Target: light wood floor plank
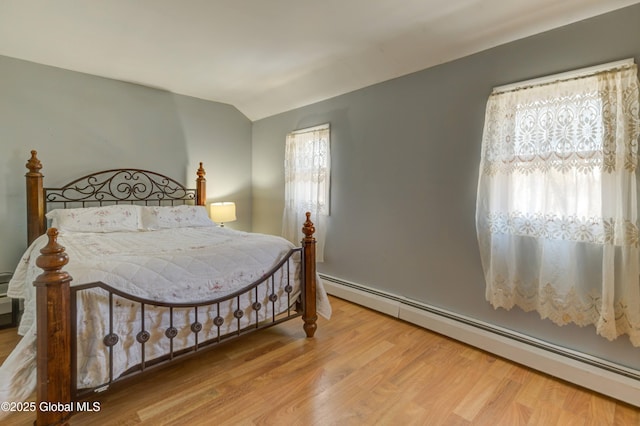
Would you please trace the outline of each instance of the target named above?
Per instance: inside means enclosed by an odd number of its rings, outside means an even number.
[[[96,396],[102,407],[101,413],[83,413],[72,417],[72,425],[153,425],[176,424],[203,425],[302,425],[306,426],[345,425],[510,425],[640,425],[640,410],[585,389],[577,387],[415,326],[332,297],[334,316],[328,321],[321,319],[315,339],[305,339],[300,321],[293,321],[228,344],[162,370],[158,375],[145,376]],[[0,359],[4,359],[18,340],[14,329],[0,330]],[[19,413],[2,420],[3,426],[31,424],[35,416],[31,413]]]

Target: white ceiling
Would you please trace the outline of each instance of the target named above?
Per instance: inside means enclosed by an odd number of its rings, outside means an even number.
[[[416,71],[530,35],[636,3],[640,0],[246,0],[0,0],[0,55],[7,56],[162,89],[177,93],[234,105],[252,121]]]

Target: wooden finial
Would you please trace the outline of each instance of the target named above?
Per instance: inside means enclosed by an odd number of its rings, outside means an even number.
[[[315,232],[315,228],[314,224],[310,219],[311,214],[310,212],[306,212],[306,220],[303,225],[302,230],[302,231],[305,236],[305,240],[308,240],[313,239],[313,235]]]
[[[36,283],[46,284],[53,282],[67,281],[71,279],[69,275],[60,269],[68,263],[69,259],[64,247],[57,242],[57,238],[59,233],[56,228],[51,228],[47,230],[48,242],[46,246],[40,250],[41,255],[36,260],[36,265],[45,271],[36,279]]]
[[[206,204],[206,179],[205,177],[206,173],[202,162],[200,162],[199,167],[197,171],[196,188],[196,204],[203,206]]]
[[[205,170],[203,167],[203,162],[200,162],[199,165],[199,169],[198,167],[197,173],[198,179],[202,178],[203,179],[206,174]]]
[[[31,150],[31,157],[26,164],[26,168],[29,169],[29,173],[34,174],[39,174],[40,170],[42,169],[42,165],[40,161],[37,157],[37,151],[35,150]]]

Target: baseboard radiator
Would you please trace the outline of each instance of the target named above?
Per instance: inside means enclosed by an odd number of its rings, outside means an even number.
[[[636,406],[640,408],[640,371],[580,352],[554,345],[510,330],[420,302],[320,273],[326,291],[332,295],[417,325],[550,375]]]

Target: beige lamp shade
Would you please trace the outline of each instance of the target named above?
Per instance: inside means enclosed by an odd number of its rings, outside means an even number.
[[[234,221],[236,220],[236,208],[234,202],[217,202],[210,204],[210,216],[213,221],[223,226],[224,223]]]

